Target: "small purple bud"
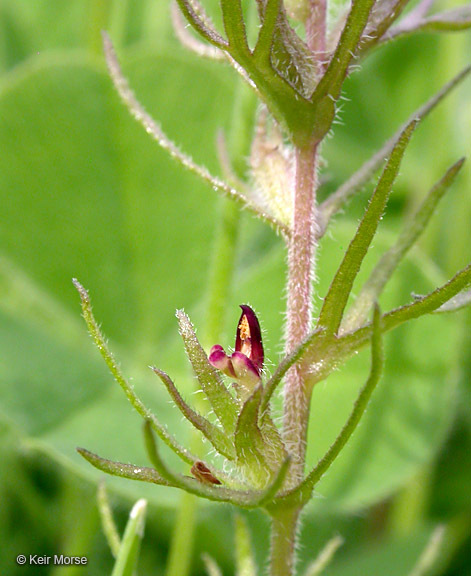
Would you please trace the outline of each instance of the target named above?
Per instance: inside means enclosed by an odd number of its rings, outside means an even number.
[[[222,346],[218,345],[214,345],[211,349],[208,359],[210,364],[228,376],[235,378],[236,376],[232,363],[231,358],[227,356]]]

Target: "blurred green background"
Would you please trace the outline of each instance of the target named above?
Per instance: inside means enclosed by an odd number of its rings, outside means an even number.
[[[88,337],[71,279],[76,276],[91,293],[95,314],[135,388],[183,443],[190,432],[146,366],[154,364],[169,372],[188,398],[195,390],[179,340],[174,310],[183,307],[204,335],[212,248],[221,202],[216,193],[183,170],[154,144],[121,104],[107,75],[101,48],[100,29],[109,30],[135,93],[168,134],[198,161],[219,173],[215,141],[219,129],[230,130],[238,81],[233,71],[218,63],[202,62],[179,46],[172,31],[167,1],[53,0],[0,0],[0,573],[7,576],[39,573],[39,568],[15,565],[17,554],[67,554],[88,556],[88,568],[40,568],[42,574],[110,574],[113,561],[101,531],[95,500],[96,482],[101,476],[77,455],[74,448],[81,445],[108,458],[146,465],[139,420],[101,362]],[[315,556],[327,539],[340,532],[346,541],[326,575],[406,576],[438,523],[448,524],[444,552],[435,573],[450,576],[471,575],[471,314],[467,311],[451,316],[424,318],[387,336],[387,371],[360,430],[318,488],[318,495],[306,513],[299,554],[301,565]],[[348,81],[340,121],[324,148],[324,195],[348,178],[415,109],[471,61],[470,34],[454,35],[419,35],[376,51]],[[411,144],[379,235],[361,273],[363,280],[383,249],[390,246],[403,221],[429,189],[459,157],[471,154],[471,85],[469,78],[423,123]],[[253,304],[262,321],[270,368],[276,365],[282,349],[284,250],[281,238],[243,212],[233,281],[221,345],[231,346],[240,302]],[[471,169],[467,164],[418,245],[396,273],[381,302],[384,309],[409,301],[412,293],[427,293],[470,261]],[[141,495],[151,502],[139,573],[163,575],[179,494],[173,490],[110,478],[107,482],[121,528],[132,503]],[[367,373],[370,358],[364,352],[314,390],[309,463],[314,463],[335,438]],[[227,575],[233,573],[232,509],[203,503],[199,507],[192,575],[203,574],[202,551],[216,558]],[[368,197],[368,188],[339,216],[319,249],[316,305],[321,301]],[[248,515],[261,572],[267,543],[267,519],[256,513]]]

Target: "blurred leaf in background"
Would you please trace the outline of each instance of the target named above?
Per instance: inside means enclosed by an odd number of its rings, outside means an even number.
[[[185,307],[198,327],[205,319],[206,288],[218,197],[159,150],[125,110],[111,86],[101,52],[100,29],[108,29],[117,46],[127,76],[143,104],[177,143],[217,173],[216,134],[230,124],[236,79],[222,64],[202,62],[179,48],[171,30],[167,2],[152,0],[125,2],[71,0],[65,3],[0,0],[0,401],[1,466],[0,471],[0,572],[15,575],[17,553],[88,555],[87,574],[109,573],[113,565],[98,523],[93,487],[99,475],[75,454],[75,445],[85,446],[111,459],[147,463],[142,446],[139,420],[103,366],[86,333],[71,278],[78,277],[92,295],[97,317],[135,387],[181,440],[189,431],[146,366],[154,363],[171,374],[188,396],[194,386],[180,345],[174,311]],[[319,494],[306,515],[301,562],[307,564],[333,534],[341,532],[346,541],[327,573],[406,576],[423,548],[436,522],[451,522],[450,555],[441,572],[450,576],[471,574],[471,562],[463,552],[470,540],[471,422],[470,412],[469,311],[457,316],[432,317],[403,328],[387,338],[387,373],[357,435],[319,486]],[[467,63],[471,39],[420,35],[381,50],[349,81],[340,124],[325,147],[327,190],[341,183],[425,100]],[[362,272],[363,277],[391,243],[404,218],[451,163],[470,150],[469,81],[419,130],[377,241]],[[412,290],[427,292],[469,261],[470,169],[467,165],[420,245],[401,266],[380,305],[386,309],[409,300]],[[244,214],[228,327],[236,324],[239,302],[251,302],[262,319],[270,361],[275,364],[281,348],[285,256],[280,238]],[[141,573],[163,573],[177,495],[173,490],[112,479],[109,483],[123,527],[129,504],[144,496],[150,505],[141,562]],[[367,370],[368,358],[360,354],[314,391],[309,462],[314,463],[336,437]],[[232,569],[230,509],[206,505],[200,510],[195,574],[202,573],[201,551],[208,552],[229,575]],[[319,254],[318,306],[354,230],[354,223],[367,197],[362,192],[337,221]],[[250,514],[259,562],[263,566],[264,518]]]

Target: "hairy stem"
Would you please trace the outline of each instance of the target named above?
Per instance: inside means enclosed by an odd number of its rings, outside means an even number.
[[[316,58],[321,64],[325,57],[326,45],[326,30],[327,8],[327,4],[326,0],[309,0],[309,15],[306,21],[306,42],[311,51],[315,54]]]
[[[279,512],[272,517],[271,548],[269,574],[271,576],[290,576],[294,575],[296,538],[298,529],[300,509],[287,509]]]
[[[317,185],[316,176],[317,146],[313,144],[296,150],[296,169],[294,199],[293,231],[289,241],[288,252],[287,316],[286,339],[286,353],[289,353],[306,338],[311,329],[312,305],[312,284],[314,253],[315,223],[315,193]],[[305,367],[298,363],[287,372],[284,390],[284,439],[292,459],[290,482],[295,483],[301,479],[304,468],[305,450],[309,410],[309,395],[305,380]]]

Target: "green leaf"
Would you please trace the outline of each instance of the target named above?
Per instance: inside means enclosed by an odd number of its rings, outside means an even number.
[[[319,208],[320,214],[320,237],[324,234],[331,219],[348,201],[348,200],[366,184],[383,163],[385,157],[389,155],[397,144],[405,128],[415,119],[421,120],[427,116],[448,94],[466,78],[471,71],[471,66],[468,66],[457,75],[449,82],[436,94],[410,116],[408,119],[388,141],[344,183],[321,204]]]
[[[181,396],[170,377],[164,372],[155,367],[151,368],[164,384],[175,403],[185,417],[197,430],[201,431],[219,453],[231,460],[235,458],[235,452],[234,447],[230,439],[224,434],[222,430],[213,424],[208,420],[188,406]]]
[[[250,52],[247,41],[246,30],[241,0],[221,0],[220,2],[223,18],[224,27],[226,32],[229,43],[229,49],[232,54],[239,56],[246,57]]]
[[[452,184],[464,162],[464,157],[451,167],[440,181],[432,188],[427,196],[400,233],[396,242],[382,257],[363,286],[348,314],[343,327],[346,331],[350,331],[361,326],[365,321],[370,310],[379,297],[394,271],[405,255],[421,235],[433,215],[440,200]]]
[[[188,155],[181,151],[179,147],[167,136],[160,126],[148,113],[136,98],[123,74],[111,41],[107,34],[103,32],[104,49],[110,75],[116,89],[129,112],[145,129],[162,148],[184,168],[192,172],[198,176],[205,182],[253,212],[271,224],[277,229],[284,230],[283,224],[268,214],[259,206],[241,192],[219,178],[212,175],[207,168],[198,164]]]
[[[362,220],[353,239],[350,244],[331,284],[319,316],[318,327],[325,328],[327,335],[336,334],[339,328],[348,299],[355,279],[365,256],[372,241],[384,212],[389,195],[399,170],[401,161],[408,143],[418,122],[413,120],[405,129],[393,150],[375,190]]]
[[[315,105],[316,113],[316,120],[315,135],[320,141],[330,129],[335,115],[336,103],[340,96],[343,83],[364,29],[376,0],[354,0],[335,52],[332,56],[327,69],[314,91],[311,100]]]
[[[285,498],[290,501],[295,501],[300,498],[305,501],[309,499],[315,486],[337,458],[357,428],[363,416],[370,401],[372,395],[380,379],[382,373],[384,361],[384,357],[382,341],[382,334],[381,315],[378,307],[376,307],[374,315],[372,332],[371,353],[372,358],[370,376],[360,392],[348,419],[338,436],[327,452],[313,469],[300,484],[291,491]]]
[[[166,427],[162,425],[151,411],[138,397],[129,383],[124,376],[108,346],[104,337],[93,315],[89,295],[88,293],[78,281],[74,278],[73,282],[79,293],[82,303],[82,311],[90,334],[95,344],[116,381],[121,387],[130,403],[145,420],[150,422],[153,428],[159,436],[184,462],[192,464],[197,459],[192,454],[178,443],[172,434],[167,431]]]
[[[361,56],[378,43],[391,26],[400,16],[405,8],[409,4],[410,0],[378,0],[370,14],[370,18],[363,34],[361,42],[358,47],[357,54]]]
[[[471,5],[465,5],[425,17],[421,14],[416,18],[413,12],[392,28],[384,39],[386,41],[417,32],[449,32],[466,30],[471,27]]]
[[[236,576],[257,576],[257,569],[251,542],[251,540],[249,528],[244,518],[239,514],[235,514],[235,543],[236,565]]]
[[[258,0],[257,3],[260,19],[262,23],[260,29],[256,45],[254,49],[253,54],[255,59],[262,58],[266,63],[270,63],[270,56],[274,40],[274,35],[277,28],[280,16],[281,4],[281,0],[268,0],[265,2]]]
[[[459,293],[455,296],[451,298],[434,311],[436,313],[445,313],[454,312],[470,305],[471,303],[471,290],[467,290]]]
[[[139,499],[132,508],[119,551],[111,576],[133,576],[138,562],[139,553],[141,541],[144,535],[145,519],[147,507],[147,501],[143,499]]]
[[[111,475],[133,480],[137,480],[167,486],[173,486],[174,484],[161,475],[152,468],[144,467],[140,467],[135,465],[112,461],[101,457],[83,448],[77,448],[77,452],[94,467],[101,471]]]
[[[248,509],[258,507],[265,501],[267,497],[271,497],[274,485],[279,486],[279,476],[283,477],[286,472],[286,466],[283,466],[273,482],[266,487],[265,490],[258,491],[236,490],[222,486],[204,483],[199,480],[176,473],[171,470],[163,460],[159,452],[152,429],[148,421],[144,428],[145,439],[147,450],[150,458],[160,475],[168,481],[171,485],[179,488],[191,494],[214,501],[221,502],[225,502]],[[205,465],[216,478],[224,480],[230,480],[230,478],[221,471],[215,471]]]
[[[71,278],[77,276],[92,290],[97,320],[104,325],[112,347],[139,395],[183,444],[189,431],[178,412],[166,401],[163,389],[159,394],[147,365],[157,363],[177,377],[185,395],[194,391],[194,380],[187,371],[181,343],[178,352],[167,353],[171,341],[179,341],[173,313],[176,307],[196,308],[206,291],[200,275],[209,265],[217,194],[180,169],[152,144],[117,98],[104,67],[79,54],[66,56],[46,55],[34,58],[4,78],[0,90],[0,112],[5,121],[0,126],[2,184],[0,191],[4,220],[0,232],[2,251],[0,262],[0,341],[5,360],[2,364],[0,418],[17,432],[26,448],[35,448],[91,481],[102,476],[74,451],[78,444],[115,460],[143,463],[145,456],[140,435],[140,418],[126,400],[89,338]],[[131,58],[124,56],[124,67],[150,112],[166,111],[162,119],[165,130],[173,135],[202,162],[215,171],[214,137],[230,116],[232,85],[224,71],[183,57],[179,53],[157,54],[148,50],[136,50]],[[110,478],[110,488],[135,500],[142,495],[168,510],[175,505],[178,494],[163,487]]]
[[[180,330],[187,354],[202,389],[209,400],[213,408],[215,413],[222,425],[229,434],[233,433],[235,429],[238,410],[236,401],[229,392],[217,372],[209,362],[207,356],[198,340],[193,326],[187,315],[181,309],[176,313],[179,324]]]
[[[263,22],[253,55],[256,61],[261,65],[269,65],[305,98],[309,98],[312,94],[318,74],[315,63],[308,47],[292,28],[289,22],[283,5],[279,6],[279,0],[272,0],[268,3],[263,0],[257,0],[257,4],[260,18]],[[273,17],[276,17],[276,26],[273,30]]]
[[[195,0],[176,0],[183,14],[188,21],[199,34],[214,46],[222,49],[227,46],[227,42],[214,30],[212,28],[211,23],[199,1]]]
[[[262,386],[258,385],[253,392],[247,399],[241,409],[235,432],[234,439],[238,462],[244,469],[247,476],[254,485],[262,488],[266,486],[270,478],[270,470],[267,464],[266,457],[266,446],[262,435],[258,425],[258,418],[260,405],[262,394]]]

